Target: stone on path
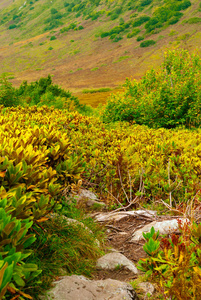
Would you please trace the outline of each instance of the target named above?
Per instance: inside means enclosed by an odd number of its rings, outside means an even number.
[[[153,226],[156,232],[159,231],[161,235],[168,234],[175,232],[178,233],[179,231],[178,220],[180,220],[182,223],[183,224],[190,221],[187,219],[183,219],[179,218],[181,219],[177,219],[168,220],[160,222],[156,222],[156,221],[149,223],[151,224],[146,225],[140,229],[135,232],[132,237],[131,242],[136,242],[142,239],[144,239],[142,233],[150,232],[150,231]]]
[[[85,207],[89,207],[92,209],[97,210],[101,210],[105,208],[106,206],[107,205],[103,202],[100,202],[100,201],[96,195],[92,192],[91,191],[86,189],[80,188],[78,192],[73,194],[68,195],[70,196],[65,195],[65,190],[63,191],[63,195],[64,195],[67,201],[71,203],[72,202],[72,198],[75,198],[77,202],[77,203],[82,202],[87,206]]]
[[[147,218],[152,218],[156,216],[157,214],[157,212],[156,211],[146,210],[138,210],[134,211],[121,211],[117,212],[101,213],[95,216],[95,219],[100,222],[114,221],[118,221],[127,217],[130,216],[136,217],[141,216]]]
[[[139,300],[136,293],[130,284],[111,279],[101,280],[96,281],[87,279],[83,276],[71,275],[73,276],[66,276],[62,278],[58,281],[54,282],[54,287],[46,293],[46,295],[40,297],[41,300],[75,300],[123,300],[121,299],[128,300]]]
[[[100,210],[106,207],[106,204],[104,202],[100,202],[100,201],[96,195],[92,192],[90,190],[84,189],[79,189],[79,191],[77,195],[76,194],[76,198],[78,202],[83,201],[85,202],[86,206],[92,208],[96,209],[100,209]]]
[[[153,295],[153,294],[155,290],[154,286],[150,283],[148,282],[140,282],[138,285],[146,294]]]
[[[137,268],[135,266],[132,261],[127,258],[122,254],[117,252],[113,252],[105,255],[98,259],[97,262],[96,267],[100,269],[113,270],[118,267],[121,266],[122,266],[128,269],[134,273],[135,274],[139,273],[138,272]]]

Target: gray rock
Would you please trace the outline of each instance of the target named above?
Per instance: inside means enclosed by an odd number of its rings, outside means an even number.
[[[72,203],[73,201],[73,199],[75,199],[77,203],[82,202],[87,207],[89,207],[95,210],[101,210],[106,207],[106,204],[104,202],[100,202],[100,201],[96,195],[92,192],[86,189],[81,189],[81,188],[77,191],[79,192],[70,193],[68,196],[68,191],[65,190],[64,189],[63,194],[65,198],[68,203]]]
[[[86,202],[86,206],[91,208],[95,210],[102,209],[106,207],[106,204],[103,202],[101,202],[93,200],[87,200]]]
[[[79,191],[76,198],[79,200],[80,200],[84,199],[82,198],[90,200],[99,201],[98,197],[92,192],[88,190],[84,189],[79,189]]]
[[[133,235],[131,242],[135,242],[140,240],[144,238],[143,237],[142,233],[145,232],[150,232],[150,231],[153,226],[156,232],[159,231],[161,235],[168,234],[175,232],[179,232],[178,220],[181,220],[182,224],[190,221],[187,219],[174,219],[172,220],[168,220],[160,222],[156,222],[156,221],[149,223],[151,224],[146,225],[142,228],[136,231]]]
[[[153,294],[155,290],[154,286],[150,283],[148,282],[140,282],[138,285],[146,294],[153,295]]]
[[[110,279],[94,281],[81,276],[71,275],[73,276],[66,276],[59,280],[54,283],[54,288],[48,291],[44,296],[40,296],[41,300],[75,300],[135,300],[139,300],[132,286],[126,283],[115,280]]]
[[[146,210],[138,210],[134,211],[123,211],[115,212],[105,213],[101,213],[95,216],[95,219],[100,222],[113,221],[118,221],[125,218],[129,216],[135,216],[133,217],[141,216],[151,218],[155,217],[157,213],[156,211]]]
[[[105,269],[114,270],[116,267],[121,266],[125,267],[131,271],[135,274],[139,273],[138,272],[137,268],[135,266],[132,261],[131,261],[122,254],[117,252],[113,252],[105,255],[98,259],[97,262],[96,267],[100,269]]]

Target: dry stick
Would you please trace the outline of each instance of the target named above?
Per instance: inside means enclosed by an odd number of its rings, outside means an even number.
[[[141,174],[139,169],[140,181],[139,191],[141,191],[142,185],[142,172]]]
[[[98,172],[96,173],[94,172],[95,166],[91,171],[91,175],[88,181],[88,186],[91,182],[90,181],[93,175],[95,174],[96,176],[103,171],[108,168],[109,164],[108,163],[105,167]]]
[[[123,186],[122,179],[119,166],[118,164],[118,169],[120,181],[122,189],[124,193],[129,204],[126,207],[122,206],[122,205],[116,197],[115,197],[108,191],[118,202],[122,207],[119,208],[113,211],[111,214],[119,211],[123,209],[124,210],[128,209],[131,205],[135,204],[139,199],[137,195],[132,201],[132,191],[131,178],[129,172],[128,170],[128,172],[130,184],[130,198],[131,196],[130,201]],[[140,184],[139,191],[144,188],[144,183],[142,179],[142,175],[141,173],[140,180]],[[142,195],[141,196],[142,198]]]
[[[118,204],[122,206],[122,209],[124,209],[123,205],[122,204],[111,192],[107,191],[118,203]]]
[[[168,182],[170,188],[170,160],[168,157]],[[172,208],[172,192],[171,190],[169,194],[170,200],[170,205]]]
[[[190,201],[189,205],[188,203],[184,214],[186,217],[188,215],[188,211],[189,211],[189,215],[191,215],[191,219],[193,219],[192,214],[193,212],[193,208],[192,210],[193,203],[197,195],[200,191],[198,191],[193,198],[194,199],[187,201],[189,202]]]
[[[47,230],[40,225],[39,222],[35,221],[36,224],[45,232],[47,232]]]
[[[130,187],[130,203],[132,200],[132,186],[131,179],[129,171],[128,172],[129,179]]]
[[[129,203],[130,203],[129,199],[123,186],[123,184],[121,176],[120,169],[119,165],[118,164],[118,169],[120,181],[122,189],[125,195],[128,202]]]
[[[140,199],[136,196],[127,206],[124,206],[115,210],[109,214],[111,214],[117,212],[123,209],[124,210],[125,210],[131,206],[133,204],[137,203],[137,201],[135,201]]]
[[[112,225],[105,225],[105,226],[113,229],[119,232],[123,231],[122,230]]]

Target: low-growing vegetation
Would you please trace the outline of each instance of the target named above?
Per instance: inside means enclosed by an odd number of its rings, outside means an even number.
[[[164,53],[164,61],[160,70],[149,70],[139,82],[127,79],[123,92],[112,95],[105,106],[99,107],[94,116],[92,108],[80,104],[78,99],[52,82],[51,75],[31,83],[24,82],[15,89],[5,76],[1,77],[0,88],[0,213],[0,298],[5,299],[31,299],[32,294],[36,299],[56,276],[61,275],[61,269],[70,274],[75,273],[89,276],[94,267],[94,260],[102,253],[96,239],[103,241],[103,235],[99,227],[93,223],[92,218],[84,218],[73,197],[66,199],[62,194],[64,188],[68,197],[82,185],[96,191],[100,199],[107,203],[109,208],[136,208],[138,204],[145,207],[162,203],[171,209],[184,214],[189,204],[196,200],[196,205],[200,206],[201,172],[200,152],[201,136],[200,121],[201,105],[201,60],[198,54],[190,54],[184,50],[175,50]],[[162,240],[153,230],[144,236],[148,243],[143,247],[149,257],[140,262],[140,268],[155,279],[158,285],[162,285],[162,292],[173,299],[198,300],[200,296],[200,226],[194,223],[189,227],[181,227],[182,233],[181,237],[173,235]],[[75,218],[82,221],[94,234],[82,226],[69,225],[65,217]],[[100,89],[85,91],[89,93],[100,92]]]
[[[140,43],[140,47],[144,47],[142,48],[147,47],[154,45],[155,43],[156,45],[156,41],[152,40],[148,40],[144,41]],[[139,41],[139,38],[138,39]]]
[[[200,127],[200,87],[201,61],[199,55],[190,55],[186,50],[178,51],[168,51],[164,56],[164,62],[161,70],[157,71],[153,69],[151,71],[147,72],[140,82],[127,80],[125,85],[126,89],[125,93],[113,96],[108,102],[102,118],[105,122],[109,121],[133,121],[139,124],[144,124],[153,127],[161,127],[172,128],[183,125],[187,127]]]
[[[143,234],[147,242],[144,246],[144,250],[148,257],[145,259],[139,261],[138,267],[141,271],[146,272],[147,277],[156,283],[163,294],[165,299],[179,299],[183,300],[200,299],[201,295],[201,287],[200,283],[201,273],[201,222],[198,226],[195,222],[191,225],[186,223],[185,225],[180,224],[181,235],[172,234],[170,238],[164,237],[166,238],[159,237],[159,232],[156,233],[153,226],[150,233]]]

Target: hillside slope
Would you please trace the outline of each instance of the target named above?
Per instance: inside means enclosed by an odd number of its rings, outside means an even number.
[[[14,85],[19,85],[22,80],[34,81],[48,74],[54,75],[54,82],[74,91],[78,91],[84,88],[115,87],[122,83],[126,77],[134,77],[138,79],[151,67],[159,65],[163,57],[163,52],[166,48],[181,47],[191,51],[200,47],[201,7],[198,0],[174,0],[168,1],[164,0],[144,0],[128,1],[118,0],[111,1],[63,0],[38,0],[26,1],[22,0],[8,1],[3,0],[0,4],[0,71],[8,74]]]

